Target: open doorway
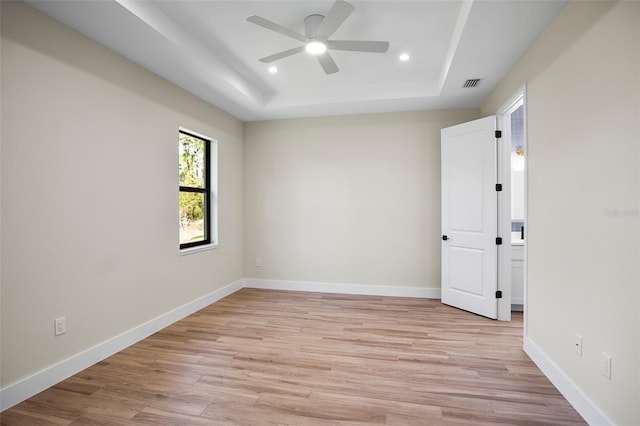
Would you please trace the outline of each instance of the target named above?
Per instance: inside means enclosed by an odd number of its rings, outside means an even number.
[[[526,103],[524,88],[494,115],[441,129],[441,193],[442,269],[441,298],[443,303],[500,321],[510,321],[514,310],[517,318],[522,319],[526,333],[526,252],[525,235],[526,219]]]
[[[509,287],[510,300],[501,307],[512,312],[523,312],[523,319],[525,335],[527,326],[526,311],[526,234],[527,227],[526,212],[526,156],[527,152],[526,139],[526,109],[525,88],[523,87],[506,102],[497,112],[499,127],[503,133],[503,143],[499,154],[502,158],[500,170],[501,180],[505,182],[503,202],[499,209],[501,213],[500,227],[503,235],[508,238],[509,244],[504,256],[499,260],[501,269]]]
[[[518,106],[510,115],[510,150],[511,202],[511,279],[512,283],[511,306],[512,311],[524,311],[524,236],[525,232],[524,199],[525,192],[524,177],[525,152],[524,145],[524,105],[521,99]]]

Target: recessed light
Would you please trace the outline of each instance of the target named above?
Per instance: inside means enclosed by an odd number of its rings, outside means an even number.
[[[278,73],[278,68],[275,66],[270,66],[268,69],[269,73],[275,74]]]
[[[315,55],[319,55],[324,53],[327,49],[326,45],[324,43],[317,41],[312,41],[307,44],[305,48],[308,53]]]
[[[407,53],[402,53],[401,55],[400,53],[399,59],[400,61],[405,62],[409,60],[410,58],[409,54]]]

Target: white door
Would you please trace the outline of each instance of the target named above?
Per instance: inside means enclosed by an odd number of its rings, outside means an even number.
[[[491,318],[497,319],[497,247],[496,243],[497,231],[497,167],[496,120],[495,115],[444,129],[441,132],[442,204],[442,275],[441,298],[443,303]]]

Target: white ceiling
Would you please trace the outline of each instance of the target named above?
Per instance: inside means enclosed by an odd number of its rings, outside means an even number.
[[[280,71],[275,75],[267,72],[269,65],[258,61],[262,57],[299,46],[303,43],[245,21],[248,16],[257,15],[304,34],[304,18],[311,14],[327,14],[334,0],[243,1],[133,0],[24,0],[29,4],[65,24],[244,121],[299,117],[466,107],[478,107],[560,10],[565,1],[490,0],[452,0],[374,1],[348,0],[356,9],[330,39],[378,40],[391,42],[387,54],[331,51],[340,72],[326,76],[316,59],[304,52],[274,62]],[[465,81],[473,78],[483,79],[477,88],[461,88]],[[412,57],[408,62],[399,62],[398,57],[404,51]]]

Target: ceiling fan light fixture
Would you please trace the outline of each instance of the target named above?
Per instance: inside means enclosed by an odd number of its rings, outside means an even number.
[[[322,54],[326,52],[327,48],[326,44],[323,43],[318,41],[312,41],[308,43],[307,43],[305,47],[305,50],[309,53],[313,55],[318,55]]]
[[[274,74],[278,73],[278,68],[275,66],[270,66],[268,69],[269,73]]]
[[[410,55],[407,53],[403,53],[399,55],[399,60],[403,62],[405,62],[409,60],[410,59]]]

